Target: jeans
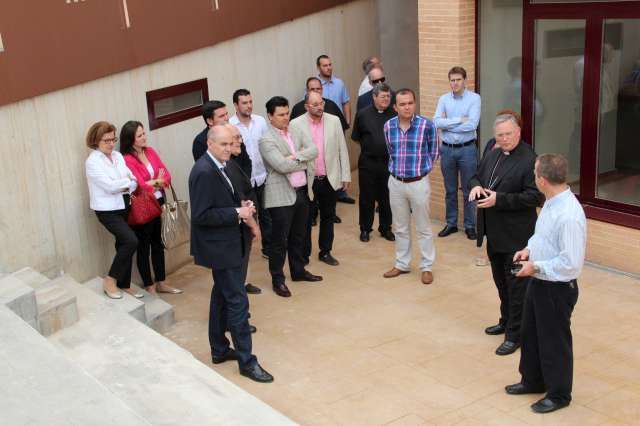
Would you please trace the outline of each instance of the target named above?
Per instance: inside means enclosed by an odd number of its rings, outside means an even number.
[[[464,229],[475,229],[476,220],[475,203],[468,201],[470,189],[467,187],[471,178],[476,172],[478,165],[478,153],[476,145],[473,143],[466,146],[456,148],[441,144],[441,157],[440,161],[446,194],[446,223],[448,226],[457,227],[458,217],[458,176],[460,176],[464,202]]]

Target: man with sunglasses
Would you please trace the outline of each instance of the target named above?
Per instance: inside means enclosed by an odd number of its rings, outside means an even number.
[[[386,78],[384,72],[384,70],[381,64],[377,64],[372,66],[368,74],[369,82],[373,88],[378,84],[386,82]],[[365,108],[374,104],[373,99],[373,90],[370,90],[359,96],[357,102],[357,112]],[[390,103],[393,105],[395,101],[395,94],[392,90],[391,94],[392,98]]]

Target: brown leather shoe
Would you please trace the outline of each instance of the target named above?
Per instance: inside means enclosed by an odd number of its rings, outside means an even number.
[[[392,268],[392,269],[384,273],[383,276],[385,278],[393,278],[399,276],[399,275],[409,273],[409,271],[404,271],[399,269],[395,267]]]
[[[432,283],[433,281],[433,275],[431,271],[424,271],[421,276],[421,280],[423,284],[428,285]]]

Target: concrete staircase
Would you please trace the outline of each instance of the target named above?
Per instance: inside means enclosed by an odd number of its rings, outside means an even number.
[[[126,299],[114,300],[105,297],[88,283],[82,286],[67,275],[50,281],[30,269],[0,277],[0,384],[0,405],[2,424],[21,425],[103,425],[176,425],[293,424],[289,419],[227,380],[197,360],[189,353],[151,328],[163,328],[173,317],[173,310],[169,315],[159,299],[146,295],[141,301],[126,295]],[[46,338],[38,332],[42,325],[53,332]],[[67,317],[75,310],[77,314],[75,321]]]

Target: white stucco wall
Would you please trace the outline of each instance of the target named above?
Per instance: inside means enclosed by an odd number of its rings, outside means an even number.
[[[307,77],[316,73],[315,58],[324,52],[332,57],[335,75],[345,80],[354,101],[361,78],[360,64],[363,58],[378,50],[375,4],[372,0],[361,0],[305,17],[245,36],[136,69],[27,100],[0,107],[0,180],[3,190],[0,206],[0,266],[9,271],[28,266],[53,276],[63,270],[80,281],[106,273],[113,256],[113,237],[104,230],[88,206],[88,193],[84,170],[84,161],[89,151],[84,145],[84,136],[89,126],[97,120],[107,120],[119,127],[128,120],[133,119],[147,123],[146,91],[208,77],[210,98],[224,100],[233,114],[231,97],[234,90],[243,87],[252,91],[256,113],[264,114],[264,102],[273,95],[284,95],[293,103],[299,100]],[[191,147],[193,138],[205,125],[200,117],[150,132],[150,142],[159,152],[173,176],[173,182],[180,196],[187,198],[187,179],[192,164]],[[167,254],[168,269],[189,261],[187,246]],[[41,76],[46,79],[46,69]]]

